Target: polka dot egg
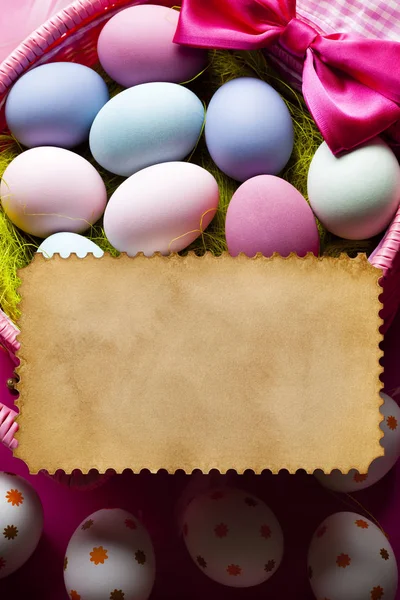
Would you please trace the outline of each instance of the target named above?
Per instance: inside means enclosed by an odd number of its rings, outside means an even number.
[[[43,512],[41,502],[36,492],[28,482],[22,478],[11,473],[0,472],[0,580],[18,570],[30,557],[37,547],[43,528]]]
[[[383,420],[380,426],[384,434],[381,442],[385,450],[384,456],[380,456],[371,463],[367,473],[362,474],[354,469],[350,470],[346,475],[337,470],[333,471],[331,474],[317,473],[315,475],[322,485],[334,491],[346,493],[352,493],[367,488],[381,480],[390,470],[396,463],[400,455],[400,409],[396,402],[386,394],[382,392],[381,396],[385,403],[379,408],[383,416]]]
[[[365,517],[352,512],[339,512],[330,516],[317,528],[310,545],[308,556],[308,574],[311,586],[317,599],[342,600],[394,600],[396,596],[398,577],[396,558],[392,548],[387,538],[377,526]]]
[[[153,547],[149,534],[140,521],[128,512],[121,509],[104,509],[96,512],[85,519],[78,527],[72,536],[67,549],[64,561],[64,579],[67,592],[71,600],[147,600],[152,590],[155,577],[155,560]]]
[[[186,509],[183,521],[183,534],[185,543],[190,554],[196,565],[209,577],[216,582],[233,587],[250,587],[263,583],[275,573],[282,559],[283,551],[283,536],[281,528],[275,516],[265,503],[244,491],[224,488],[208,492],[195,498]]]

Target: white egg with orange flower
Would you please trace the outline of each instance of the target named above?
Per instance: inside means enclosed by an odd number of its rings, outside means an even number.
[[[367,488],[381,480],[392,468],[397,461],[400,455],[400,409],[397,403],[385,393],[380,393],[384,402],[380,408],[383,418],[382,423],[379,425],[384,433],[381,443],[385,450],[384,456],[380,456],[371,463],[367,473],[363,474],[354,469],[350,470],[346,475],[336,470],[329,474],[317,473],[315,475],[319,482],[325,487],[337,492],[352,493]]]
[[[11,473],[0,472],[0,579],[5,577],[15,572],[28,560],[35,550],[39,542],[43,528],[43,511],[40,499],[33,487],[23,478]]]
[[[395,600],[398,583],[398,574],[396,556],[386,536],[381,529],[366,517],[352,512],[339,512],[331,515],[322,522],[316,530],[311,541],[308,554],[308,577],[316,599],[345,600]]]
[[[102,509],[89,516],[77,527],[69,542],[64,560],[64,581],[68,595],[71,600],[147,600],[151,594],[155,577],[155,558],[152,542],[147,531],[141,522],[127,511],[120,509]]]
[[[207,492],[196,497],[185,509],[182,529],[185,543],[190,555],[198,568],[215,582],[231,587],[251,587],[267,581],[277,570],[282,560],[284,543],[281,527],[273,512],[263,501],[251,494],[238,489],[222,488]]]

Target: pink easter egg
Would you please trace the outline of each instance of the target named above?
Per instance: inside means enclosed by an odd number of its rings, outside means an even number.
[[[268,256],[277,253],[284,257],[293,252],[302,257],[311,252],[318,256],[319,248],[319,235],[315,219],[311,209],[302,195],[289,183],[278,177],[270,175],[261,175],[252,178],[243,183],[234,194],[229,205],[226,218],[225,230],[228,249],[231,255],[235,256],[242,252],[251,257],[258,253]]]
[[[100,218],[104,211],[107,200],[106,188],[102,179],[94,167],[80,155],[62,148],[45,146],[30,149],[20,154],[8,165],[1,180],[0,191],[1,202],[5,213],[14,224],[27,233],[43,238],[57,232],[70,232],[79,233],[85,231]]]
[[[164,82],[181,83],[190,79],[202,71],[206,64],[208,54],[203,50],[185,47],[174,44],[173,40],[179,19],[179,12],[170,8],[154,5],[141,5],[128,8],[115,15],[104,27],[99,37],[98,44],[98,53],[101,64],[105,71],[117,82],[125,87],[130,87],[138,84],[152,82]]]

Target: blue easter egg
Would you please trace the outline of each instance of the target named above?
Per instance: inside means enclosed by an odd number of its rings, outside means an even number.
[[[94,158],[100,165],[112,173],[128,177],[140,170],[152,165],[165,162],[182,160],[193,150],[200,136],[204,120],[204,107],[199,98],[187,88],[173,83],[155,82],[138,85],[122,92],[110,100],[101,110],[94,121],[90,132],[89,143]]]
[[[31,148],[41,146],[55,146],[65,148],[71,148],[87,141],[92,123],[96,115],[109,99],[109,92],[106,84],[98,73],[83,65],[66,62],[56,62],[40,66],[29,71],[20,78],[12,88],[7,98],[5,110],[6,121],[11,132],[22,145]]]
[[[285,167],[293,150],[294,136],[292,119],[286,105],[276,90],[262,80],[246,77],[232,80],[220,87],[211,100],[208,108],[205,129],[206,144],[212,159],[223,172],[234,179],[242,182],[255,176],[265,174],[276,175]]]

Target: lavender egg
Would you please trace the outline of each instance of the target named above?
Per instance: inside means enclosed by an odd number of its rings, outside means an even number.
[[[42,65],[27,72],[15,84],[7,97],[5,114],[8,127],[19,142],[29,148],[44,146],[54,146],[67,149],[72,148],[88,140],[90,128],[97,114],[109,99],[108,88],[101,76],[93,70],[83,65],[66,62],[57,62]]]
[[[242,182],[252,177],[263,174],[276,175],[285,167],[292,153],[294,140],[293,124],[288,110],[280,95],[266,82],[254,78],[245,77],[232,80],[220,87],[211,100],[208,108],[205,129],[206,144],[209,152],[216,165],[227,175],[238,181]]]

